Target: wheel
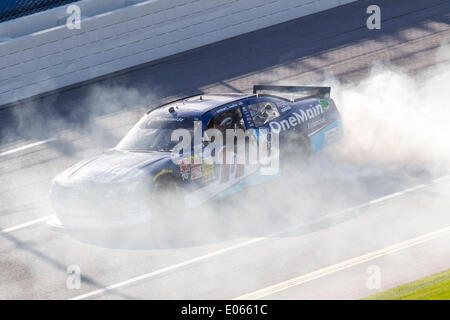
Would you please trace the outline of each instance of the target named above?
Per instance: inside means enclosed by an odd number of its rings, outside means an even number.
[[[310,156],[312,152],[310,143],[308,139],[304,136],[300,134],[293,133],[286,137],[282,147],[280,149],[280,162],[281,170],[289,174],[301,172],[307,164],[309,160]]]
[[[184,198],[182,190],[175,178],[169,175],[165,175],[157,179],[154,186],[152,190],[151,200],[152,218],[160,220],[165,220],[169,218],[175,214],[175,213],[184,208]]]

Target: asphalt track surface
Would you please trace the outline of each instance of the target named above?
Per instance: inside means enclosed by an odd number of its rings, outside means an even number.
[[[231,198],[226,204],[216,204],[192,218],[195,212],[188,212],[188,221],[154,233],[147,239],[133,242],[121,239],[127,231],[114,236],[116,241],[99,241],[51,231],[45,223],[46,217],[52,214],[48,199],[49,182],[58,173],[77,161],[113,147],[150,105],[198,92],[247,92],[256,82],[272,82],[308,84],[319,82],[329,73],[343,82],[356,82],[365,76],[374,60],[386,60],[412,74],[435,65],[433,55],[442,41],[450,38],[450,1],[422,1],[361,1],[208,46],[90,84],[12,108],[0,110],[0,299],[127,299],[232,299],[236,298],[303,299],[359,299],[378,292],[450,268],[450,216],[446,210],[450,204],[450,179],[447,172],[407,174],[394,168],[376,167],[377,174],[367,174],[355,185],[350,174],[343,179],[339,165],[330,164],[326,154],[314,159],[315,167],[308,169],[300,188],[298,181],[292,189],[298,193],[286,207],[280,199],[263,200],[259,195],[268,189],[255,188],[246,195],[257,211],[247,214],[240,206],[242,199]],[[365,26],[367,5],[378,4],[382,10],[382,30],[370,31]],[[82,275],[81,289],[67,289],[67,266],[79,265]],[[377,289],[366,285],[374,265],[380,271],[381,287]]]

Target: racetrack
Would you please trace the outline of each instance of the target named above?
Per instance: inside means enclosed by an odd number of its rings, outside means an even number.
[[[351,101],[349,88],[371,77],[369,71],[375,61],[391,61],[385,68],[399,70],[412,79],[429,77],[428,68],[447,67],[450,57],[440,54],[443,42],[450,40],[450,1],[439,0],[423,1],[375,1],[382,9],[382,30],[366,29],[366,8],[374,1],[361,1],[215,44],[91,84],[23,105],[0,110],[0,258],[0,298],[18,299],[119,298],[168,299],[272,298],[277,299],[357,299],[450,268],[450,173],[447,169],[444,131],[436,131],[440,139],[425,147],[414,136],[411,142],[395,135],[392,145],[385,139],[393,135],[379,133],[383,146],[375,144],[365,156],[353,129],[345,141],[355,142],[348,152],[331,151],[314,157],[310,166],[299,177],[252,189],[248,194],[188,212],[167,233],[153,234],[145,239],[128,234],[112,243],[85,240],[50,231],[44,220],[52,214],[48,199],[49,182],[58,173],[77,161],[114,146],[151,104],[199,92],[247,92],[256,83],[316,84],[331,83],[338,107],[346,108],[345,103]],[[66,288],[67,268],[70,264],[79,266],[83,277],[81,290]],[[381,288],[367,287],[369,265],[380,271]],[[362,138],[368,136],[364,126],[356,126]],[[399,95],[398,107],[403,111],[409,106],[401,106],[403,95]],[[405,115],[401,123],[416,119],[411,115]],[[390,148],[402,143],[401,153]],[[439,165],[422,156],[421,149]],[[431,118],[433,126],[439,128],[436,118]],[[440,98],[450,98],[445,91]],[[386,119],[392,115],[386,110]]]

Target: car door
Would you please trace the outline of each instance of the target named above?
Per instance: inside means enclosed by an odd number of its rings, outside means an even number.
[[[203,178],[204,182],[201,188],[192,192],[186,200],[189,205],[195,205],[212,198],[218,198],[236,192],[245,188],[245,177],[257,170],[255,166],[246,165],[235,161],[231,163],[227,163],[226,158],[236,160],[235,152],[226,146],[225,134],[224,136],[223,146],[218,150],[214,150],[214,155],[217,152],[222,160],[220,163],[215,162],[211,164],[205,163],[202,164]],[[247,131],[249,123],[245,119],[245,114],[241,107],[245,105],[242,103],[231,103],[231,104],[219,107],[209,112],[203,117],[204,123],[204,134],[208,129],[212,129],[219,119],[225,121],[229,118],[233,118],[236,130],[241,129]],[[205,180],[205,168],[209,173],[208,178]],[[205,143],[204,148],[209,147]],[[249,122],[252,119],[248,118]],[[209,152],[213,152],[211,149]]]

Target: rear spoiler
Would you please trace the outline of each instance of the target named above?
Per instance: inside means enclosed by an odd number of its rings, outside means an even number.
[[[303,100],[303,99],[316,97],[321,98],[326,98],[330,97],[330,93],[331,89],[330,87],[324,87],[302,86],[287,86],[265,85],[254,85],[253,90],[253,94],[260,94],[261,91],[267,91],[275,93],[285,93],[293,95],[289,98],[283,97],[283,98],[294,102],[299,100]],[[302,96],[294,100],[293,98],[294,95],[300,95]]]

